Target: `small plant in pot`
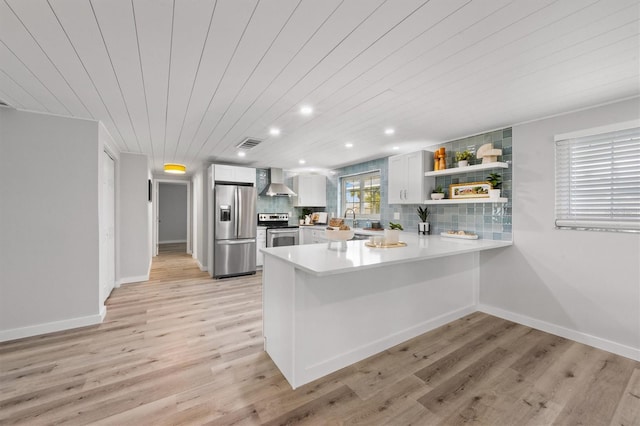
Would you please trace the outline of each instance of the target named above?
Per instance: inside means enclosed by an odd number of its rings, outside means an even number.
[[[469,162],[473,157],[473,153],[467,150],[466,150],[462,152],[456,152],[455,158],[458,163],[458,167],[464,167],[468,166]]]
[[[433,200],[440,200],[444,198],[444,191],[441,185],[439,185],[432,191],[431,198]]]
[[[485,180],[493,187],[489,191],[489,197],[493,199],[500,198],[500,187],[502,183],[502,179],[500,174],[495,173],[491,173]]]
[[[385,244],[389,245],[390,244],[397,244],[399,241],[400,231],[404,230],[403,229],[402,224],[398,223],[389,222],[389,228],[384,230],[384,236]]]
[[[303,208],[299,217],[300,221],[300,224],[311,224],[311,216],[313,212],[313,210],[309,208]]]
[[[429,231],[429,225],[428,220],[427,222],[430,213],[428,210],[428,208],[424,207],[418,206],[417,211],[420,221],[418,225],[419,234],[426,235]]]

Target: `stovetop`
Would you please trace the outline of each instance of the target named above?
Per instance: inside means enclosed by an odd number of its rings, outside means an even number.
[[[258,216],[257,226],[264,226],[268,228],[298,228],[298,226],[289,224],[289,213],[259,213]]]

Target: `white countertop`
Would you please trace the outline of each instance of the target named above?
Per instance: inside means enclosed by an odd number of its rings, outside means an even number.
[[[382,229],[378,231],[368,229],[360,228],[352,228],[354,232],[354,233],[364,235],[371,235],[369,236],[378,235],[382,235],[384,234],[383,229]],[[324,224],[326,225],[300,225],[299,228],[302,229],[314,229],[319,230],[317,229],[326,230],[328,226],[328,225]]]
[[[365,246],[366,240],[346,241],[346,250],[340,250],[342,242],[265,248],[260,250],[266,255],[273,256],[285,261],[304,271],[317,276],[322,276],[347,272],[357,269],[372,268],[388,265],[431,259],[503,247],[512,245],[511,241],[477,240],[461,240],[432,235],[428,236],[422,236],[402,231],[400,240],[407,243],[407,247],[391,248],[374,248]],[[377,231],[372,231],[375,235],[379,235]]]

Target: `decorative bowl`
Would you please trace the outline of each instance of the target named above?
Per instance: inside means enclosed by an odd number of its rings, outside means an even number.
[[[352,239],[354,236],[354,230],[326,230],[325,233],[326,238],[333,241],[344,241]]]
[[[444,194],[442,193],[432,193],[431,195],[431,199],[434,200],[440,200],[444,198]]]

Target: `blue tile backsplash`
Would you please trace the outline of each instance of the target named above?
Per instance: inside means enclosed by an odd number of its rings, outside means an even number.
[[[502,175],[501,197],[506,197],[510,200],[507,204],[487,203],[479,203],[452,205],[429,205],[431,234],[436,234],[449,230],[462,230],[476,233],[483,239],[512,241],[512,168],[498,169],[493,171]],[[342,212],[339,206],[339,180],[341,176],[356,174],[376,170],[381,170],[381,210],[380,221],[385,228],[390,221],[401,223],[406,231],[417,231],[419,219],[416,212],[418,205],[389,205],[387,201],[388,177],[388,159],[385,157],[333,170],[327,181],[327,209],[314,209],[318,211],[326,211],[335,216],[341,216]],[[426,151],[433,151],[442,146],[446,147],[448,168],[455,167],[455,152],[468,150],[474,153],[482,144],[493,143],[494,148],[501,149],[503,154],[498,160],[512,164],[512,144],[511,127],[479,135],[426,147]],[[291,222],[296,223],[301,210],[293,207],[292,200],[287,197],[278,197],[258,196],[258,212],[291,212],[293,216]],[[448,189],[450,184],[485,181],[491,170],[458,174],[451,176],[441,176],[436,178],[436,186],[442,185],[448,198]],[[257,169],[257,187],[259,193],[268,183],[268,171],[264,169]],[[285,175],[285,184],[292,186],[292,178]],[[478,164],[482,161],[473,158],[469,164]],[[393,220],[394,213],[399,213],[401,219]]]

